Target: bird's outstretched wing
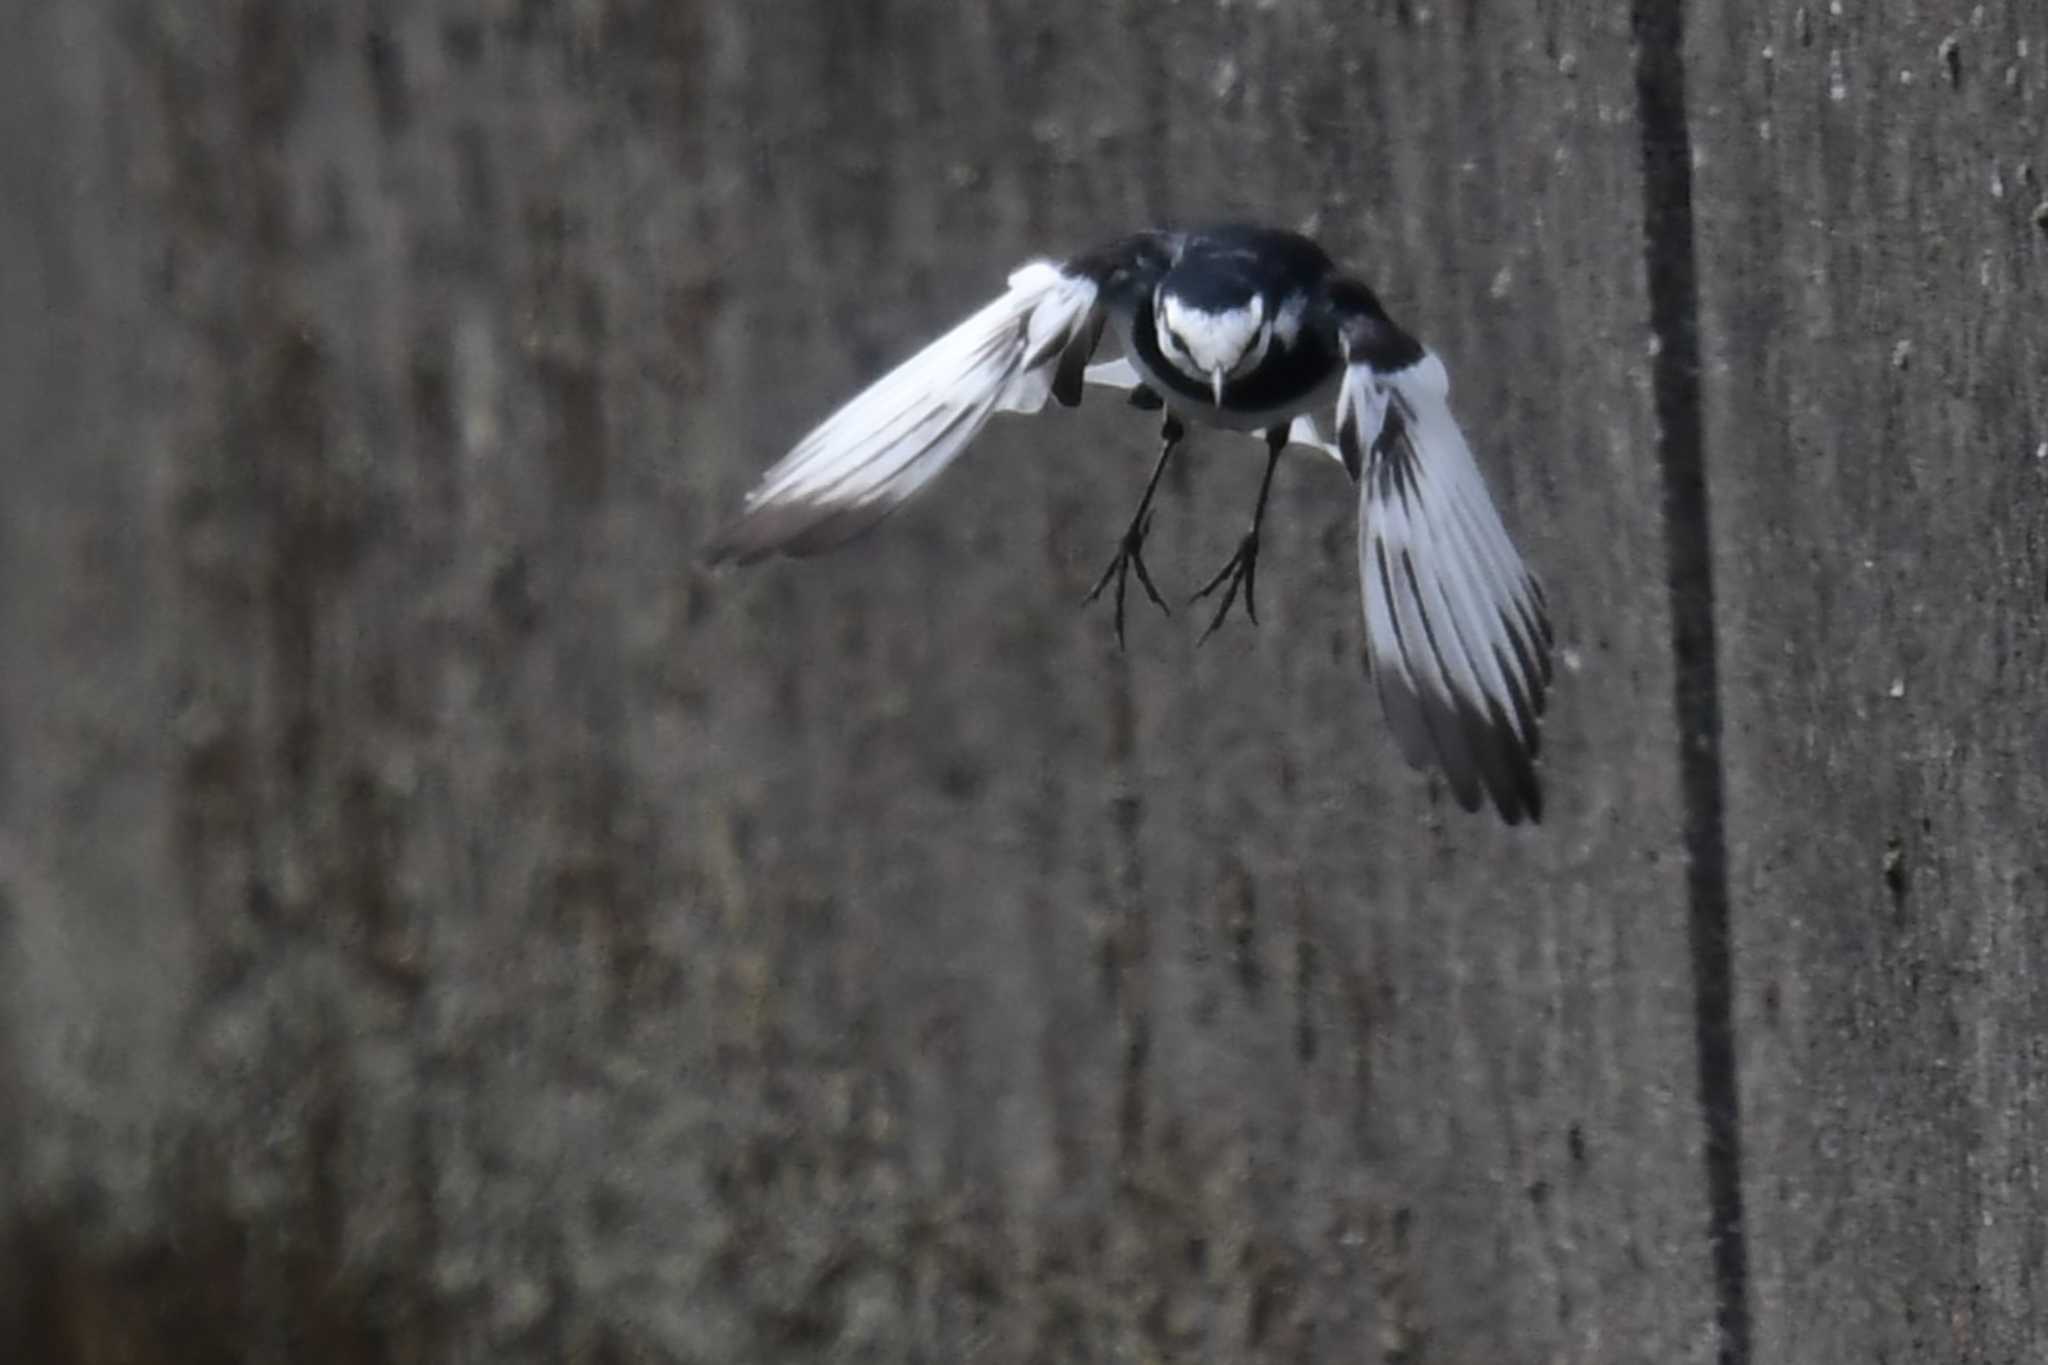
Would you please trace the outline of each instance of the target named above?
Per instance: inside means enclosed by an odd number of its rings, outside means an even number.
[[[875,524],[908,500],[961,454],[996,412],[1037,412],[1051,396],[1069,407],[1079,403],[1085,371],[1106,323],[1105,294],[1123,288],[1132,271],[1145,268],[1157,251],[1152,235],[1141,235],[1063,262],[1033,261],[1011,274],[1007,291],[891,371],[811,431],[748,493],[741,512],[706,551],[709,562],[747,562],[775,553],[806,555],[832,548]]]
[[[1368,654],[1382,706],[1405,758],[1416,767],[1440,766],[1460,804],[1472,811],[1488,796],[1506,821],[1541,819],[1541,793],[1534,763],[1539,747],[1539,724],[1552,674],[1552,633],[1543,591],[1512,545],[1447,401],[1448,379],[1440,359],[1416,345],[1393,349],[1366,323],[1348,326],[1340,313],[1339,333],[1346,338],[1347,367],[1337,403],[1338,448],[1361,484],[1359,547]]]

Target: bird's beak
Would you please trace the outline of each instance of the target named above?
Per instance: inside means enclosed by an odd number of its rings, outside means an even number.
[[[1223,400],[1223,393],[1226,377],[1225,371],[1221,366],[1212,370],[1212,377],[1214,400],[1216,405],[1220,410]]]

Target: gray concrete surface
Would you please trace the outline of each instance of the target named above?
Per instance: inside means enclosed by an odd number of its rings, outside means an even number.
[[[2014,0],[1962,15],[1696,5],[1680,50],[1656,0],[1631,15],[1583,5],[1011,1],[106,3],[19,9],[0,48],[0,641],[0,1356],[47,1362],[585,1360],[2015,1361],[2043,1354],[2042,1090],[2048,384],[2043,383],[2048,14]],[[1111,550],[1151,455],[1150,422],[1109,401],[998,429],[922,503],[835,558],[707,576],[695,552],[756,472],[861,380],[991,292],[1014,263],[1151,222],[1236,214],[1313,229],[1448,359],[1465,427],[1558,612],[1563,665],[1546,741],[1547,823],[1509,832],[1401,766],[1361,672],[1349,489],[1334,465],[1290,462],[1276,486],[1257,631],[1135,613],[1126,653],[1079,600]],[[1153,565],[1185,592],[1226,558],[1257,482],[1256,446],[1207,437],[1170,483]],[[1674,578],[1672,394],[1697,402],[1715,599]],[[1715,838],[1679,759],[1699,720],[1694,627],[1718,646]],[[1698,374],[1653,329],[1653,283],[1674,260],[1697,265]],[[1659,142],[1660,55],[1685,78],[1686,147]],[[1652,202],[1689,166],[1697,259]],[[1732,1029],[1727,1095],[1701,1063]],[[1719,930],[1727,1008],[1701,951]]]
[[[1751,1233],[1761,1360],[2032,1360],[2048,1357],[2048,1218],[2044,1218],[2048,1061],[2048,709],[2048,231],[2033,220],[2048,195],[2048,13],[2036,6],[1880,7],[1838,18],[1815,6],[1804,29],[1731,3],[1708,6],[1695,31],[1703,264],[1727,687],[1730,836]]]

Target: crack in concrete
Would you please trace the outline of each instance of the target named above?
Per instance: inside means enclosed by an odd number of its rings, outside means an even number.
[[[1691,139],[1686,106],[1682,0],[1634,0],[1632,7],[1638,126],[1643,160],[1644,244],[1651,327],[1657,344],[1652,371],[1665,520],[1667,580],[1672,627],[1674,691],[1687,870],[1688,921],[1694,992],[1694,1026],[1720,1365],[1748,1365],[1751,1355],[1731,933],[1710,511],[1706,484]]]

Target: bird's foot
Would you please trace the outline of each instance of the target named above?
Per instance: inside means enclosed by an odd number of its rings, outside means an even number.
[[[1115,585],[1114,625],[1119,649],[1124,645],[1125,599],[1128,578],[1133,568],[1145,593],[1162,612],[1170,616],[1170,611],[1154,584],[1142,558],[1142,545],[1150,528],[1152,513],[1148,510],[1132,522],[1124,534],[1117,553],[1084,600],[1084,604],[1094,602],[1114,579]]]
[[[1254,596],[1256,563],[1259,546],[1259,534],[1255,528],[1244,536],[1231,560],[1202,588],[1189,599],[1191,603],[1222,590],[1222,597],[1215,615],[1198,642],[1205,642],[1223,623],[1242,586],[1245,613],[1255,626],[1257,619]]]

